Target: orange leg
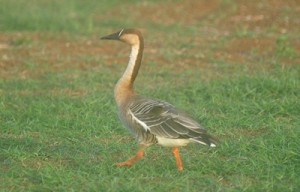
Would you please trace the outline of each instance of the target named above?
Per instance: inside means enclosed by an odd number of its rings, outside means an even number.
[[[176,160],[176,165],[178,170],[181,171],[183,170],[183,167],[182,162],[180,158],[178,147],[173,147],[172,150],[174,156]]]
[[[144,147],[145,146],[141,145],[135,156],[134,156],[123,162],[117,163],[116,162],[116,166],[130,166],[136,161],[141,158],[144,154]]]

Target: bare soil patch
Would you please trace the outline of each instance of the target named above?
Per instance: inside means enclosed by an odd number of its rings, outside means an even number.
[[[276,41],[280,35],[284,35],[300,33],[300,3],[296,1],[271,0],[266,3],[258,0],[252,1],[236,1],[235,6],[216,0],[194,1],[190,0],[182,2],[167,1],[161,2],[142,2],[135,4],[125,4],[130,7],[119,7],[111,11],[123,15],[125,10],[132,9],[139,10],[130,14],[131,19],[136,20],[139,25],[144,21],[150,20],[157,24],[166,25],[179,24],[183,26],[194,25],[207,31],[207,36],[181,36],[172,31],[172,37],[180,43],[197,42],[196,46],[184,48],[173,45],[165,45],[161,47],[164,37],[167,33],[160,34],[156,33],[156,38],[150,38],[151,42],[146,40],[146,44],[144,61],[160,63],[152,67],[160,67],[167,64],[173,72],[182,72],[188,68],[195,70],[206,67],[210,77],[217,76],[219,72],[211,62],[211,58],[227,61],[233,65],[244,64],[253,67],[264,67],[256,64],[256,60],[265,59],[267,67],[270,58],[276,56]],[[24,78],[33,77],[46,72],[61,71],[73,68],[84,70],[92,68],[99,65],[103,65],[121,68],[122,67],[110,65],[116,63],[126,63],[129,49],[125,49],[123,45],[115,43],[104,43],[100,41],[98,36],[83,37],[83,36],[71,38],[66,34],[56,35],[58,34],[33,33],[24,32],[20,33],[0,33],[0,76],[4,78],[19,77]],[[300,54],[300,40],[288,40],[296,54]],[[281,58],[283,64],[299,64],[299,58],[286,58]],[[232,35],[240,30],[253,31],[254,35]],[[163,47],[174,54],[174,58],[167,58],[162,52]],[[223,38],[224,44],[213,48],[206,48],[205,45],[216,44]],[[227,15],[222,15],[222,9],[226,11]],[[145,35],[150,35],[146,30]],[[151,68],[144,66],[147,70]]]

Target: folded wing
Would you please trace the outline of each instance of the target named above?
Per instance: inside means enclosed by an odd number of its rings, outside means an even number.
[[[141,124],[143,128],[157,136],[163,137],[171,139],[189,139],[199,143],[204,144],[211,146],[215,146],[215,141],[211,136],[207,134],[206,129],[202,128],[200,124],[185,113],[177,109],[169,103],[159,100],[155,100],[147,98],[137,98],[130,106],[130,112],[133,117]]]

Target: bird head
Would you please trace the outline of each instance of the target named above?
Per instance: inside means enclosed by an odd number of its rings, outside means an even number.
[[[139,44],[142,40],[142,36],[141,32],[137,29],[131,28],[127,29],[122,29],[122,30],[111,34],[106,36],[101,37],[101,39],[106,40],[119,40],[128,44],[132,46],[135,45]]]

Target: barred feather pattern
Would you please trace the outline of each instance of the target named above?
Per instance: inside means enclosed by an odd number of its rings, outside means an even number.
[[[140,142],[145,143],[143,144],[157,143],[157,138],[178,139],[185,139],[194,142],[196,142],[210,146],[216,146],[216,142],[214,138],[209,135],[203,127],[199,123],[182,111],[176,108],[172,105],[164,101],[151,99],[145,97],[139,96],[135,96],[129,103],[128,110],[124,115],[128,116],[120,119],[125,120],[128,128],[130,129]]]

